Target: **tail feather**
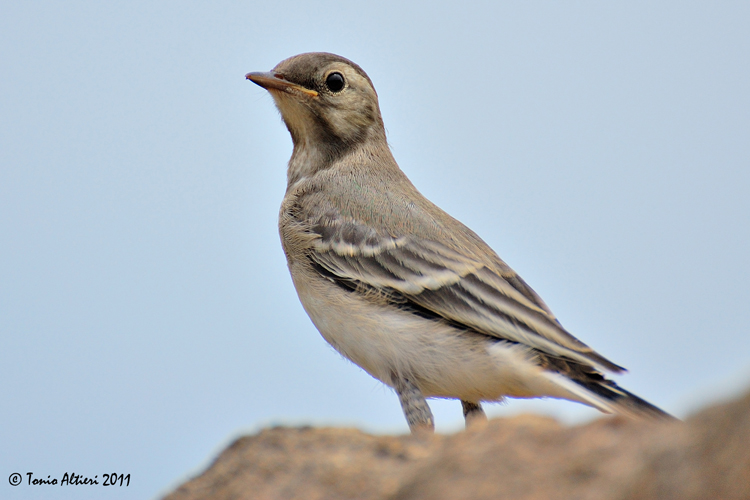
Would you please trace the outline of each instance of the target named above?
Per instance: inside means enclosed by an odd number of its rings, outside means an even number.
[[[584,381],[571,379],[559,373],[545,372],[549,379],[572,394],[576,400],[596,408],[603,412],[623,415],[631,418],[653,420],[677,420],[675,417],[643,399],[620,387],[611,380],[604,379],[600,381]]]
[[[678,420],[671,415],[632,393],[620,387],[613,381],[606,378],[599,372],[593,368],[571,360],[542,356],[538,358],[547,378],[570,393],[573,399],[596,408],[605,413],[614,413],[638,419],[659,420]]]
[[[677,418],[639,397],[621,388],[619,389],[624,395],[615,399],[615,403],[618,413],[639,418],[644,418],[654,420],[678,420]]]

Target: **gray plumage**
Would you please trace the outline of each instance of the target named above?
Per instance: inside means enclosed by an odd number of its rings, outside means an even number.
[[[288,187],[280,210],[279,231],[291,274],[303,306],[324,338],[343,355],[397,391],[411,431],[434,428],[426,396],[461,399],[467,420],[484,417],[480,401],[497,401],[505,397],[555,397],[581,402],[606,412],[649,417],[667,416],[664,412],[624,390],[603,376],[603,372],[620,373],[625,370],[594,351],[565,330],[541,298],[476,234],[421,195],[401,171],[388,148],[376,93],[370,79],[359,66],[341,57],[323,52],[298,55],[280,63],[269,73],[249,73],[247,78],[270,91],[295,144],[288,168]]]

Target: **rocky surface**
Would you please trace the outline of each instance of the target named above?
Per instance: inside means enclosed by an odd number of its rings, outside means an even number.
[[[393,500],[440,499],[640,499],[647,500],[750,499],[750,393],[735,401],[705,409],[682,423],[650,423],[607,417],[582,426],[566,427],[551,419],[528,415],[505,419],[493,419],[483,428],[421,441],[409,436],[373,436],[354,429],[322,428],[269,428],[255,435],[240,438],[222,452],[207,470],[170,493],[164,500],[316,499],[389,499]]]

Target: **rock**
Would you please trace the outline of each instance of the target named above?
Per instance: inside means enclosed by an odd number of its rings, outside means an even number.
[[[426,460],[439,445],[441,437],[427,442],[421,442],[408,436],[373,436],[354,429],[323,428],[317,429],[309,427],[295,428],[276,427],[263,430],[259,434],[240,438],[228,447],[203,474],[179,487],[176,491],[167,496],[164,500],[227,499],[303,499],[307,500],[328,499],[381,499],[393,495],[411,472],[414,465]]]
[[[373,436],[354,429],[276,427],[237,440],[225,450],[205,472],[181,486],[163,500],[296,499],[362,499],[420,500],[463,499],[640,499],[645,500],[750,499],[750,394],[735,401],[711,407],[682,422],[642,422],[609,416],[582,426],[566,427],[551,419],[528,415],[491,420],[486,427],[421,441],[409,436]]]

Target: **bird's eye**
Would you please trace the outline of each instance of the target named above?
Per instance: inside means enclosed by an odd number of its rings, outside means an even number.
[[[333,92],[339,92],[344,88],[345,82],[344,78],[342,74],[338,72],[332,72],[326,79],[326,85],[329,90]]]

